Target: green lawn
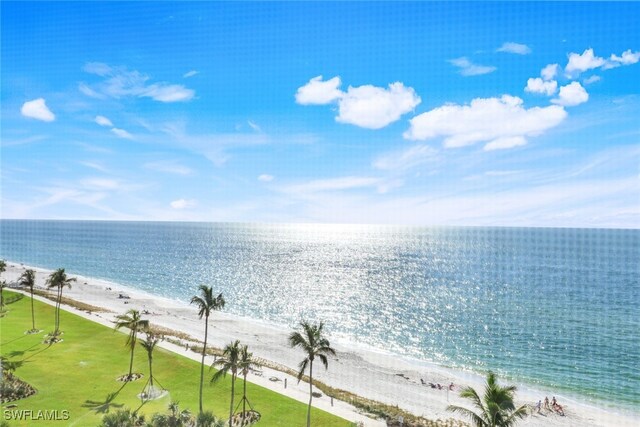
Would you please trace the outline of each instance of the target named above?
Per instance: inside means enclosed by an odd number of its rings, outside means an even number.
[[[125,347],[126,335],[67,312],[61,311],[61,326],[64,341],[50,346],[42,343],[44,334],[53,329],[54,311],[52,306],[35,301],[36,326],[46,331],[36,335],[25,335],[24,331],[31,328],[30,300],[26,297],[7,306],[8,313],[0,319],[0,352],[5,357],[20,364],[14,374],[38,389],[36,395],[15,402],[17,409],[69,411],[70,419],[65,421],[10,421],[11,425],[23,426],[36,425],[57,425],[98,426],[104,414],[122,408],[138,409],[142,413],[149,415],[155,412],[166,412],[170,401],[178,401],[181,409],[187,408],[196,413],[198,408],[199,363],[159,348],[154,353],[154,377],[169,391],[170,395],[141,405],[141,400],[137,397],[147,380],[148,363],[145,351],[138,345],[134,362],[134,371],[145,373],[144,379],[124,384],[115,380],[117,376],[128,373],[130,353]],[[249,383],[247,387],[248,399],[263,416],[257,426],[303,426],[306,422],[306,405],[259,386]],[[208,384],[211,372],[205,369],[204,407],[223,419],[228,416],[230,393],[230,377],[213,385]],[[348,421],[314,408],[312,412],[312,426],[351,426]],[[242,396],[242,379],[236,381],[236,403]],[[5,292],[5,296],[11,297],[15,293]]]

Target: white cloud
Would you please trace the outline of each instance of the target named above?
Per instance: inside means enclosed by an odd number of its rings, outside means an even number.
[[[49,109],[46,105],[44,98],[39,98],[34,100],[25,102],[21,108],[21,112],[23,116],[47,122],[51,122],[55,120],[55,116]]]
[[[558,72],[559,66],[559,64],[555,63],[553,64],[549,64],[542,69],[540,74],[544,81],[549,81],[553,79],[554,79]]]
[[[557,98],[552,100],[553,103],[564,106],[575,106],[583,103],[588,101],[589,97],[587,92],[582,85],[578,82],[575,81],[565,86],[561,87]]]
[[[92,87],[84,83],[79,84],[79,88],[85,95],[97,98],[107,96],[114,98],[120,98],[129,96],[142,97],[147,97],[162,102],[176,102],[187,101],[191,99],[195,96],[195,91],[182,85],[175,84],[171,84],[164,82],[148,84],[149,77],[135,70],[131,71],[124,67],[112,67],[106,64],[100,63],[89,63],[84,66],[84,71],[105,78],[102,82]]]
[[[447,104],[417,116],[410,120],[410,127],[404,134],[405,138],[413,140],[424,140],[441,136],[445,137],[444,142],[445,147],[460,147],[482,142],[491,144],[487,149],[502,147],[511,144],[521,145],[525,138],[537,136],[558,125],[566,118],[567,114],[563,107],[555,105],[543,107],[524,108],[522,99],[508,95],[504,95],[500,98],[476,98],[468,105]],[[506,138],[517,138],[523,138],[519,140]]]
[[[511,53],[522,55],[531,54],[531,49],[527,45],[511,42],[505,42],[501,47],[497,49],[498,52],[502,52]]]
[[[187,78],[192,77],[198,74],[199,74],[199,72],[195,70],[191,70],[183,75],[183,78]]]
[[[133,136],[127,131],[123,129],[116,128],[112,128],[111,131],[113,133],[117,136],[124,139],[133,139]]]
[[[113,127],[113,125],[111,121],[107,118],[105,116],[97,115],[94,120],[98,125],[108,127]]]
[[[389,85],[388,89],[368,85],[357,87],[350,87],[346,93],[339,99],[339,114],[336,118],[336,121],[371,129],[380,129],[397,120],[404,114],[413,110],[421,101],[412,87],[404,87],[403,83],[396,82]]]
[[[338,114],[336,121],[371,129],[379,129],[397,121],[402,115],[411,111],[422,101],[412,87],[405,87],[403,83],[397,82],[389,84],[388,88],[377,87],[372,85],[365,85],[357,87],[350,86],[345,93],[339,89],[341,82],[339,77],[335,77],[327,81],[322,81],[322,76],[313,77],[305,86],[299,88],[295,96],[297,103],[305,105],[315,104],[319,105],[337,102],[338,106]]]
[[[498,68],[492,66],[488,66],[473,64],[468,58],[464,57],[453,59],[448,61],[453,65],[459,68],[459,73],[464,76],[472,76],[486,74],[493,72]]]
[[[262,130],[259,125],[250,120],[248,120],[247,123],[254,131],[258,132],[262,132]]]
[[[601,68],[608,69],[615,68],[624,65],[631,65],[640,62],[640,51],[634,53],[630,49],[624,52],[619,56],[612,54],[606,64]]]
[[[583,83],[588,85],[596,82],[601,80],[601,77],[596,75],[593,75],[583,80]]]
[[[188,101],[194,97],[195,93],[192,89],[189,89],[181,85],[161,83],[162,84],[153,84],[141,92],[139,96],[149,97],[157,101],[169,103],[170,102]]]
[[[375,169],[386,170],[398,171],[407,170],[428,162],[436,160],[438,152],[437,150],[427,145],[417,145],[398,152],[388,153],[377,158],[372,164]]]
[[[189,200],[182,198],[170,202],[170,206],[174,209],[184,209],[188,208],[193,207],[197,204],[194,200]]]
[[[498,138],[486,144],[483,148],[484,151],[490,151],[502,149],[507,149],[515,147],[520,146],[526,145],[527,142],[525,138],[521,136],[516,136],[514,137],[504,137]]]
[[[568,76],[576,76],[585,71],[603,66],[607,62],[603,58],[595,56],[593,48],[590,48],[585,50],[582,54],[570,53],[565,70]]]
[[[114,190],[118,189],[121,185],[119,181],[113,179],[101,178],[88,178],[80,181],[82,187],[92,190]]]
[[[269,182],[273,181],[274,177],[274,176],[267,174],[262,174],[258,176],[258,180],[262,182]]]
[[[143,165],[144,168],[146,169],[178,175],[186,176],[194,173],[192,169],[188,167],[173,161],[158,161],[156,162],[150,162]]]
[[[546,94],[544,95],[551,96],[556,92],[557,88],[557,82],[552,80],[553,81],[545,81],[541,78],[529,78],[527,82],[527,86],[525,87],[525,91],[533,93]]]
[[[308,83],[298,89],[295,96],[296,102],[303,105],[322,105],[330,103],[340,98],[343,94],[339,87],[341,83],[340,77],[337,76],[327,81],[323,81],[323,76],[321,75],[311,79]]]
[[[332,191],[340,191],[357,189],[375,186],[381,182],[379,178],[366,177],[348,176],[346,177],[334,178],[315,180],[300,184],[295,184],[280,188],[283,192],[303,195],[313,193]]]
[[[83,94],[92,98],[101,99],[106,99],[106,96],[91,89],[88,85],[84,83],[79,83],[78,88]]]

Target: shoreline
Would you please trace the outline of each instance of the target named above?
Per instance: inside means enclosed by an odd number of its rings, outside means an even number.
[[[373,348],[363,343],[350,343],[332,337],[332,343],[337,352],[336,359],[330,359],[328,371],[318,370],[314,378],[332,387],[346,390],[356,395],[391,405],[397,405],[408,412],[433,420],[450,418],[468,421],[445,410],[448,403],[469,406],[457,395],[462,386],[470,386],[480,391],[483,387],[484,377],[469,371],[440,366],[430,362],[397,355]],[[102,308],[109,312],[87,314],[79,310],[72,311],[94,321],[110,326],[113,316],[130,309],[146,310],[150,313],[146,316],[152,324],[185,333],[199,340],[203,339],[204,328],[193,306],[174,300],[105,280],[69,274],[78,279],[71,290],[65,289],[64,297]],[[221,348],[230,341],[237,339],[248,345],[255,356],[295,370],[301,358],[301,352],[288,347],[286,337],[291,331],[268,322],[216,311],[209,319],[209,344]],[[588,402],[582,402],[574,396],[555,395],[566,411],[564,417],[554,413],[531,414],[521,424],[533,426],[569,426],[573,425],[588,426],[633,425],[637,420],[637,415],[617,412],[613,409],[600,407]],[[263,378],[252,376],[251,381],[304,402],[308,399],[308,383],[300,388],[295,379],[279,371],[274,370]],[[368,426],[386,425],[381,421],[362,416],[353,406],[337,401],[331,406],[327,397],[314,400],[314,405],[350,420],[362,421]],[[8,284],[14,283],[26,267],[36,270],[36,287],[43,288],[44,280],[51,270],[27,266],[15,261],[7,261],[7,271],[3,274]],[[547,393],[550,399],[553,392],[542,390],[517,382],[516,403],[533,405]],[[456,386],[453,391],[433,389],[421,384],[421,380],[445,385],[453,382]],[[199,354],[174,346],[171,350],[198,360]],[[288,377],[288,388],[284,389],[282,379]],[[277,377],[282,381],[269,381],[270,377]],[[130,298],[118,298],[121,293]]]

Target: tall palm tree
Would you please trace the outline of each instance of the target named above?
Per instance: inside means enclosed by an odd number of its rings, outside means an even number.
[[[36,331],[35,324],[34,310],[33,297],[33,289],[35,285],[35,271],[31,269],[28,269],[20,276],[18,284],[23,287],[29,288],[31,296],[31,303],[32,325],[32,331]]]
[[[148,356],[149,368],[149,377],[150,389],[153,389],[153,377],[152,370],[153,352],[158,342],[158,338],[152,331],[147,331],[146,336],[146,340],[139,343],[146,351]]]
[[[191,304],[197,304],[199,310],[198,315],[201,320],[204,315],[205,319],[205,328],[204,343],[202,351],[202,356],[200,378],[199,401],[199,412],[203,413],[203,389],[204,367],[204,361],[206,353],[207,340],[208,336],[208,321],[211,311],[216,310],[220,310],[225,306],[225,301],[221,293],[214,299],[212,288],[204,285],[199,286],[200,296],[193,296],[191,300]]]
[[[503,387],[499,385],[495,374],[490,371],[487,377],[484,395],[482,399],[472,387],[466,387],[461,391],[460,396],[471,401],[478,410],[478,414],[464,407],[453,405],[448,405],[447,410],[470,418],[474,427],[509,427],[515,425],[518,420],[526,417],[526,407],[522,406],[516,409],[514,404],[515,386],[509,386]]]
[[[244,426],[246,411],[247,395],[246,391],[247,381],[247,377],[249,370],[255,366],[256,364],[253,358],[253,353],[247,351],[249,346],[245,345],[241,347],[240,352],[239,368],[241,373],[243,377],[243,387],[242,410],[242,419],[241,426]]]
[[[3,279],[0,282],[0,311],[2,311],[4,306],[4,302],[3,293],[5,286],[6,288],[6,283]],[[0,260],[0,275],[4,272],[6,271],[6,261],[4,260]]]
[[[307,414],[307,427],[310,427],[310,414],[312,402],[313,368],[313,363],[316,357],[318,357],[327,370],[328,368],[328,362],[327,355],[335,355],[335,350],[331,347],[329,342],[323,333],[324,322],[317,324],[310,324],[307,320],[300,323],[302,331],[293,332],[289,337],[289,343],[291,347],[299,347],[306,353],[306,357],[299,365],[298,382],[301,380],[308,365],[309,367],[309,385],[310,395]]]
[[[141,330],[148,329],[150,321],[142,319],[138,310],[132,309],[123,314],[116,316],[117,321],[115,322],[115,330],[117,330],[124,327],[129,329],[130,331],[127,339],[126,346],[129,346],[131,350],[131,354],[129,372],[127,377],[130,381],[132,378],[132,369],[134,353],[137,337],[137,333]]]
[[[71,288],[71,283],[76,281],[76,278],[68,278],[65,272],[65,268],[61,268],[53,272],[52,272],[46,282],[48,289],[57,288],[57,295],[55,311],[55,325],[54,336],[57,336],[59,333],[60,317],[60,308],[63,288],[67,287]]]
[[[225,346],[222,356],[213,363],[213,366],[218,365],[220,366],[220,370],[213,375],[211,382],[216,382],[229,372],[231,373],[231,397],[229,419],[229,427],[232,427],[233,408],[235,392],[235,382],[238,373],[241,349],[239,339]]]

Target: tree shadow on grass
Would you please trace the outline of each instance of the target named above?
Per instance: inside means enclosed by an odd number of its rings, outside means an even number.
[[[125,405],[123,404],[114,403],[114,401],[121,391],[127,384],[125,383],[116,391],[108,394],[104,400],[105,401],[86,400],[82,405],[82,407],[91,409],[97,413],[102,414],[107,414],[110,409],[120,409]]]

